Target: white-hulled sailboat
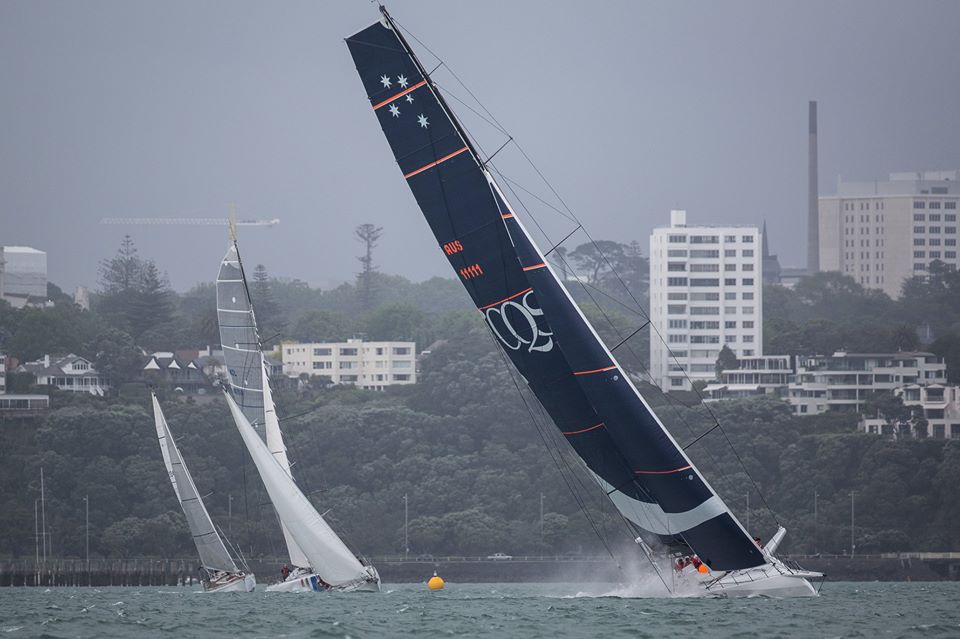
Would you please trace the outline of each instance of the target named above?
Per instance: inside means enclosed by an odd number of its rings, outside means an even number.
[[[756,543],[667,429],[573,299],[501,190],[489,158],[484,159],[388,12],[381,5],[382,19],[346,39],[370,105],[387,139],[399,167],[439,245],[498,342],[541,405],[628,524],[646,554],[651,555],[642,538],[655,541],[684,560],[697,561],[708,572],[690,575],[701,593],[722,596],[768,595],[781,596],[815,596],[817,592],[808,580],[823,576],[786,564],[773,554],[784,535],[782,527],[765,548]]]
[[[242,435],[246,435],[245,425],[250,427],[255,439],[271,457],[272,464],[257,463],[257,467],[266,486],[279,518],[292,569],[282,582],[267,586],[267,591],[379,590],[379,577],[374,567],[364,565],[354,556],[298,489],[293,478],[272,396],[267,362],[263,353],[255,316],[237,244],[234,238],[221,264],[217,280],[217,307],[220,335],[230,386],[231,409],[235,408],[234,417],[243,416],[244,422],[236,421]],[[318,520],[326,532],[318,537],[304,531],[304,521],[316,526]],[[258,449],[244,436],[247,447],[256,463]],[[344,552],[354,562],[349,571],[344,568]],[[272,476],[277,467],[281,470],[286,482]],[[287,502],[293,490],[301,496],[291,504]],[[283,508],[277,501],[283,498]],[[293,530],[301,530],[298,536]]]
[[[151,393],[158,440],[167,472],[174,490],[185,516],[200,558],[202,572],[201,583],[205,592],[252,592],[256,585],[255,576],[239,569],[215,527],[196,488],[188,469],[172,436],[156,395]]]

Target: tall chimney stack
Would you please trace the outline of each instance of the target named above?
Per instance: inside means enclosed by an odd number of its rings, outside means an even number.
[[[819,248],[818,177],[817,113],[817,101],[809,101],[809,136],[808,159],[808,227],[807,270],[810,275],[820,271]]]

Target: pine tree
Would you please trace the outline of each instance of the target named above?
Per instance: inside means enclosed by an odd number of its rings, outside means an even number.
[[[373,263],[372,251],[382,234],[383,229],[370,223],[366,223],[356,227],[355,232],[357,239],[365,245],[365,253],[358,258],[362,265],[362,271],[358,275],[362,304],[366,309],[372,305],[372,279],[376,268]]]
[[[257,320],[259,332],[262,340],[269,342],[286,327],[280,315],[280,310],[272,295],[270,287],[270,278],[265,265],[259,264],[254,268],[253,279],[250,293],[252,302]]]

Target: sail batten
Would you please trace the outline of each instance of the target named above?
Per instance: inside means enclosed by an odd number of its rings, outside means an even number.
[[[765,557],[678,445],[588,322],[522,224],[418,60],[385,13],[386,22],[377,22],[346,40],[374,111],[401,171],[438,242],[498,342],[548,414],[626,518],[639,528],[659,536],[664,543],[689,545],[710,567],[721,571],[763,565]],[[399,97],[396,89],[405,85],[424,87]]]
[[[175,493],[183,511],[202,564],[206,569],[237,573],[238,568],[215,528],[177,446],[172,436],[156,395],[151,394],[158,440],[166,469]]]

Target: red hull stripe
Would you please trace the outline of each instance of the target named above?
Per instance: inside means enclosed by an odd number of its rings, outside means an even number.
[[[529,271],[541,268],[543,268],[547,265],[545,263],[542,263],[534,265],[531,266],[523,267],[523,271]]]
[[[423,80],[418,83],[377,104],[373,106],[373,109],[376,110],[390,103],[422,86],[426,84],[426,80]]]
[[[533,290],[532,287],[530,287],[501,300],[484,306],[479,308],[478,310],[483,311],[489,308],[496,306]]]
[[[566,432],[562,432],[563,435],[575,435],[580,434],[594,430],[603,426],[605,424],[601,423],[595,425],[584,429],[573,431]]]
[[[585,375],[597,373],[612,370],[618,367],[614,365],[598,369],[590,370],[586,371],[574,372],[574,375]]]
[[[679,472],[690,469],[692,467],[689,465],[683,467],[671,470],[656,471],[636,470],[635,469],[634,473],[640,475],[660,475],[671,474]]]
[[[447,155],[416,170],[404,175],[405,178],[408,179],[420,173],[436,166],[441,163],[446,161],[468,150],[466,146]]]

